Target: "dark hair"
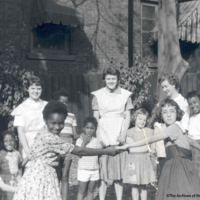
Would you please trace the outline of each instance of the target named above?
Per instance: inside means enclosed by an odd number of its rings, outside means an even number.
[[[136,110],[132,117],[133,121],[136,121],[138,115],[141,114],[146,116],[148,120],[149,114],[144,108],[139,108],[141,109]]]
[[[43,113],[43,117],[46,121],[48,119],[51,114],[56,114],[54,113],[63,114],[66,118],[68,113],[66,106],[62,103],[58,101],[54,100],[51,100],[44,108]]]
[[[27,90],[31,85],[36,84],[36,86],[41,86],[43,89],[43,82],[42,81],[38,76],[32,75],[32,76],[28,78],[27,83]]]
[[[160,85],[163,81],[167,80],[168,81],[170,85],[174,85],[176,90],[179,92],[177,93],[181,93],[181,86],[179,80],[179,78],[174,74],[170,73],[168,74],[164,74],[160,77],[158,81]]]
[[[162,116],[162,109],[165,105],[174,106],[176,110],[177,116],[176,121],[181,121],[182,118],[184,114],[184,111],[182,111],[177,103],[173,100],[167,98],[162,101],[161,102],[159,106],[158,118],[158,122],[163,123],[164,123]]]
[[[95,129],[97,129],[98,122],[97,121],[95,117],[88,117],[86,118],[85,118],[83,122],[83,126],[85,127],[87,123],[91,123],[95,125]]]
[[[60,100],[58,99],[62,96],[67,97],[69,98],[69,94],[68,91],[63,88],[61,88],[61,89],[55,92],[54,95],[53,95],[55,100]]]
[[[186,97],[188,101],[190,98],[197,97],[198,97],[200,101],[200,93],[195,90],[188,92]]]
[[[113,67],[108,67],[110,68],[106,68],[103,70],[103,74],[102,79],[105,80],[106,75],[112,75],[117,76],[117,80],[119,81],[120,77],[120,71],[117,69]]]
[[[3,139],[3,141],[6,135],[11,135],[15,141],[16,137],[14,133],[14,132],[7,130],[2,133]]]

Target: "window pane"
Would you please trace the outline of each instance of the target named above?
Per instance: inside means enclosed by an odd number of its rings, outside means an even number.
[[[67,27],[62,25],[58,25],[50,23],[46,23],[48,24],[42,24],[42,25],[37,27],[32,30],[33,32],[33,46],[34,48],[43,49],[62,50],[65,50],[65,36],[69,34],[69,31]]]
[[[145,31],[152,31],[155,26],[155,21],[153,20],[146,19],[142,19],[142,30]]]
[[[142,18],[155,19],[155,7],[152,6],[142,5]]]

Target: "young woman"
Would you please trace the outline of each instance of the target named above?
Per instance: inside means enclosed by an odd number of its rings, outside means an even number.
[[[117,146],[125,143],[126,135],[128,129],[130,124],[130,109],[133,108],[130,96],[132,93],[119,87],[120,72],[116,69],[111,67],[103,70],[103,79],[106,83],[106,87],[100,89],[92,93],[94,96],[92,103],[93,115],[97,119],[98,123],[97,137],[102,145],[103,146]],[[107,185],[114,182],[115,189],[117,200],[122,200],[123,186],[122,181],[125,164],[126,152],[124,152],[114,157],[112,157],[105,155],[100,158],[100,174],[101,184],[99,190],[99,196],[100,200],[104,200],[106,192]]]

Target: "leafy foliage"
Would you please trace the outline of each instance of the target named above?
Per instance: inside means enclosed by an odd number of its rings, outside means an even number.
[[[119,67],[118,65],[114,59],[112,57],[111,63],[119,68],[121,76],[120,81],[120,85],[121,87],[130,91],[133,93],[132,98],[133,107],[134,107],[133,111],[134,111],[140,107],[141,107],[143,103],[147,102],[150,98],[149,92],[150,90],[151,85],[148,79],[151,75],[151,72],[149,68],[150,64],[149,59],[142,59],[140,55],[137,52],[134,57],[134,64],[135,65],[130,68],[126,66],[124,66],[121,62]]]
[[[22,102],[26,97],[26,90],[27,78],[34,72],[30,72],[11,62],[15,59],[14,58],[16,51],[14,47],[10,41],[5,47],[5,51],[0,51],[1,52],[0,57],[0,72],[1,70],[0,77],[0,115],[1,115],[7,118],[9,122],[8,127],[8,128],[13,129],[12,124],[12,118],[10,114],[14,108]]]

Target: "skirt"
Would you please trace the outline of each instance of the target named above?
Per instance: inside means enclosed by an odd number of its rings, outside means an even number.
[[[192,161],[198,173],[198,174],[200,178],[200,151],[192,147],[191,146],[192,154]],[[200,144],[200,140],[196,140],[197,143]]]
[[[106,155],[101,156],[99,160],[100,166],[100,179],[106,182],[115,181],[121,181],[123,178],[125,166],[126,161],[128,154],[128,152],[126,151],[124,152],[123,152],[114,156],[110,156]]]
[[[0,200],[13,200],[14,193],[12,192],[10,192],[4,191],[0,189]],[[8,175],[0,174],[1,177],[5,184],[11,185],[12,177],[12,175]]]
[[[156,181],[156,171],[153,165],[152,161],[148,152],[143,152],[145,153],[130,153],[128,156],[128,157],[125,168],[124,175],[123,183],[126,183],[138,185],[146,185],[148,184]]]

